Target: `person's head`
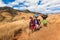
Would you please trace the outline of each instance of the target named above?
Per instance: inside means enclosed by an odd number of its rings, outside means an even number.
[[[45,19],[48,17],[47,13],[46,15],[45,13],[42,17]]]
[[[33,17],[30,17],[30,19],[33,19]]]
[[[37,19],[39,17],[34,17]]]

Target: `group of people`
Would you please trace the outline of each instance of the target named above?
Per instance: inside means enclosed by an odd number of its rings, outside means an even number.
[[[34,15],[35,19],[32,17],[30,17],[29,28],[33,31],[39,30],[41,28],[40,24],[41,24],[40,20],[38,19],[38,15]],[[43,18],[43,22],[44,26],[47,26],[47,20],[46,22],[47,15],[42,15],[41,17]]]

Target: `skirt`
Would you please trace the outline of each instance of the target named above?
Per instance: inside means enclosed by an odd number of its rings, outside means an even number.
[[[35,26],[31,26],[30,29],[33,30],[34,30]]]

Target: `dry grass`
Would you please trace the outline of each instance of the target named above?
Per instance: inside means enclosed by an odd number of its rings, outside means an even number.
[[[0,27],[0,39],[3,40],[8,40],[8,38],[13,37],[14,37],[15,33],[16,32],[21,29],[22,30],[26,28],[27,27],[29,26],[27,26],[28,24],[29,23],[24,20],[20,20],[20,21],[13,22],[5,24],[1,26]]]
[[[26,13],[22,13],[22,12],[21,13],[18,13],[18,15],[15,16],[15,17],[12,19],[13,20],[13,22],[6,22],[6,21],[0,22],[0,40],[8,40],[14,38],[15,35],[20,32],[18,32],[22,30],[23,31],[22,34],[19,36],[18,40],[23,40],[23,38],[26,38],[26,40],[28,40],[28,36],[27,36],[28,34],[27,33],[29,33],[29,29],[28,28],[29,27],[29,18],[31,16],[33,17],[34,14],[28,13],[27,15]],[[59,19],[60,18],[60,14],[54,14],[52,15],[52,14],[49,14],[47,19],[46,19],[48,23],[47,25],[47,27],[44,27],[43,23],[42,23],[42,19],[41,16],[38,17],[38,19],[40,19],[41,22],[41,25],[43,28],[37,32],[35,32],[34,33],[30,35],[30,40],[60,40],[60,34],[59,34],[60,33],[59,29],[60,29],[60,19]],[[10,16],[8,16],[9,19],[6,20],[10,20],[11,17]],[[6,16],[6,18],[8,17]],[[56,36],[55,38],[54,36]],[[23,38],[20,37],[23,37]],[[26,33],[26,32],[28,32]],[[58,27],[57,26],[58,26]],[[58,32],[59,32],[59,33]],[[26,37],[27,37],[27,38]]]

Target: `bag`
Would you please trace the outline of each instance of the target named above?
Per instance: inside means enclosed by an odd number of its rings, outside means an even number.
[[[38,24],[35,24],[36,29],[39,29],[40,28]]]

